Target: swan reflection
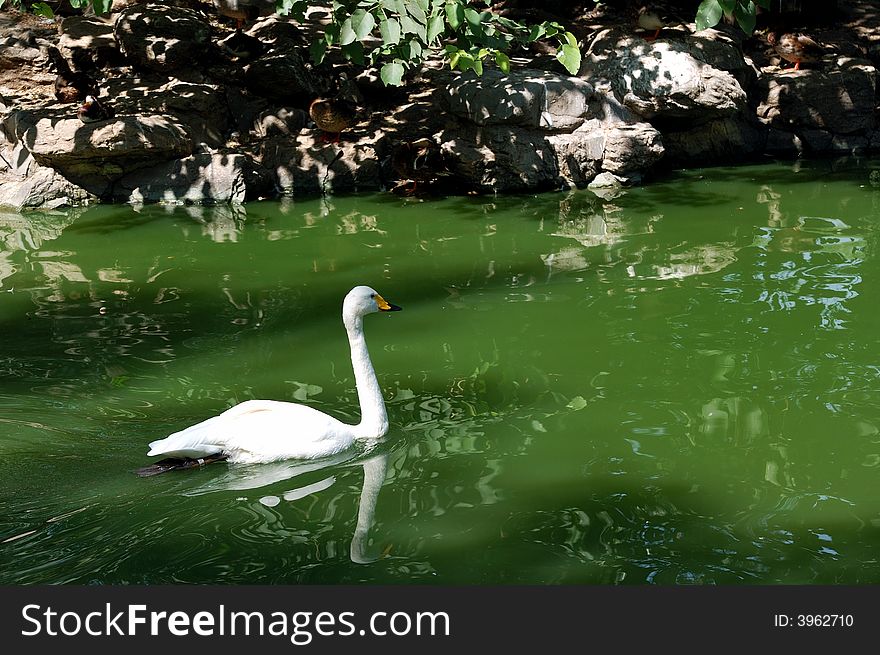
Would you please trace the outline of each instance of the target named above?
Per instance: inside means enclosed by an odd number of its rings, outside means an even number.
[[[364,460],[356,460],[353,453],[342,453],[333,457],[307,461],[290,461],[256,465],[239,465],[231,467],[224,473],[204,484],[184,492],[184,496],[197,496],[217,492],[261,489],[312,472],[338,466],[347,467],[362,466],[364,474],[356,524],[350,546],[350,560],[357,564],[368,564],[381,558],[381,551],[373,551],[369,533],[373,526],[379,493],[386,477],[389,453],[375,454]],[[328,489],[336,483],[337,475],[329,475],[320,480],[290,488],[280,494],[268,494],[259,498],[259,503],[268,508],[279,506],[282,501],[293,502]]]

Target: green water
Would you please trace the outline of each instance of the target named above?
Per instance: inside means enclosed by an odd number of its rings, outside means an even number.
[[[823,163],[699,170],[604,201],[585,191],[524,197],[421,200],[382,195],[216,209],[99,207],[56,214],[0,215],[0,583],[237,583],[639,584],[880,583],[880,403],[880,308],[880,189],[869,184],[869,166]],[[139,479],[148,443],[252,397],[304,402],[349,421],[357,421],[357,403],[339,311],[342,296],[355,284],[370,284],[405,311],[366,318],[367,339],[388,406],[391,428],[382,443],[328,461],[252,466],[216,464],[197,470]]]

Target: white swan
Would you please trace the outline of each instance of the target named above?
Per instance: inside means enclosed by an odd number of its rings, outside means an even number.
[[[177,468],[191,468],[193,461],[227,459],[231,462],[263,463],[291,459],[314,459],[334,455],[347,449],[359,440],[377,439],[385,434],[388,428],[386,409],[366,345],[363,329],[363,318],[366,314],[382,311],[396,311],[402,308],[389,303],[371,287],[357,286],[348,293],[343,302],[342,315],[350,345],[352,362],[362,418],[357,425],[349,425],[311,407],[299,404],[267,400],[253,400],[242,402],[219,415],[149,444],[148,456],[162,455],[172,458],[184,458],[181,465],[172,465],[155,471],[157,464],[141,471],[147,475]]]

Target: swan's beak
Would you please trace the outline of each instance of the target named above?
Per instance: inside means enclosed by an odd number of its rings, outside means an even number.
[[[399,311],[403,309],[398,306],[388,303],[382,296],[377,294],[375,298],[378,307],[380,311]]]

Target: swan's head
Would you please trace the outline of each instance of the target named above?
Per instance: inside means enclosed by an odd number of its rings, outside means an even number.
[[[366,286],[357,286],[350,291],[346,296],[343,303],[343,315],[346,319],[360,317],[370,313],[381,312],[400,311],[401,307],[392,304],[388,302],[373,288]]]

